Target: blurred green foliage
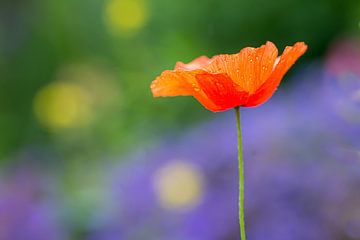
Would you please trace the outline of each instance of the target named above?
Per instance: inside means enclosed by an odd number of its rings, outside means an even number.
[[[285,0],[270,1],[264,0],[235,0],[231,1],[205,0],[196,1],[190,0],[177,1],[159,0],[61,0],[9,0],[0,2],[0,157],[3,161],[21,147],[41,146],[54,151],[67,160],[82,159],[95,159],[106,152],[110,155],[136,148],[142,143],[153,141],[160,135],[166,135],[170,129],[182,128],[212,115],[191,98],[152,99],[149,88],[150,82],[163,70],[172,68],[176,61],[188,61],[200,55],[212,55],[225,52],[232,53],[246,46],[258,46],[268,40],[275,42],[280,49],[297,41],[305,41],[310,47],[306,55],[307,59],[320,57],[333,39],[340,35],[359,31],[360,2],[356,0],[305,0],[301,1]],[[69,124],[59,129],[49,127],[34,114],[34,100],[41,90],[53,82],[75,83],[86,90],[86,100],[80,100],[74,92],[74,97],[60,96],[64,101],[45,99],[43,114],[52,114],[58,110],[60,118],[73,114],[77,116],[66,120]],[[83,116],[69,111],[71,107],[86,104],[87,113]],[[80,117],[93,119],[84,125],[72,124]],[[59,106],[58,101],[63,102],[65,106]]]

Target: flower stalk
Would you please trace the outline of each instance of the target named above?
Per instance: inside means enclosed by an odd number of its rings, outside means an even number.
[[[246,240],[245,226],[244,205],[244,165],[243,158],[242,139],[241,126],[240,111],[239,107],[235,107],[237,125],[238,147],[238,158],[239,178],[239,218],[240,230],[241,240]]]

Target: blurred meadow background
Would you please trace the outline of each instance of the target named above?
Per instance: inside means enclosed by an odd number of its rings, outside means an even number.
[[[242,110],[245,155],[246,203],[246,221],[249,240],[286,240],[354,240],[360,238],[360,2],[356,0],[279,0],[275,1],[259,0],[202,0],[198,1],[140,0],[1,0],[0,5],[0,240],[64,240],[68,239],[111,240],[238,240],[236,132],[234,111],[214,114],[206,110],[191,97],[153,99],[149,87],[151,82],[161,71],[172,68],[176,61],[188,62],[201,55],[211,56],[222,53],[235,53],[247,46],[257,47],[269,40],[277,44],[280,53],[286,45],[305,40],[310,48],[288,74],[273,98],[260,107]]]

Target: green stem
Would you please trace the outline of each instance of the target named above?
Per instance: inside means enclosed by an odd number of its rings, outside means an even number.
[[[240,112],[239,107],[235,108],[237,124],[238,138],[238,157],[239,177],[239,218],[240,228],[241,240],[246,240],[245,227],[244,206],[244,166],[243,159],[242,138],[241,129]]]

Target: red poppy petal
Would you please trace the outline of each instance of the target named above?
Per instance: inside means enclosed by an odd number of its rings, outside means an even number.
[[[212,111],[218,111],[221,109],[215,104],[214,104],[202,90],[199,85],[195,77],[196,73],[197,74],[205,72],[200,70],[192,71],[171,71],[167,70],[154,80],[151,85],[151,90],[154,97],[180,96],[184,96],[191,95],[195,97],[204,107]]]
[[[273,69],[274,63],[277,57],[278,53],[276,46],[271,42],[267,42],[266,44],[258,48],[254,48],[248,47],[241,50],[238,54],[226,55],[219,55],[214,57],[209,65],[205,68],[212,73],[226,73],[241,89],[251,93],[255,92],[257,88],[266,81],[271,74]]]
[[[205,56],[201,56],[199,57],[187,64],[186,64],[182,62],[177,62],[175,66],[175,70],[192,70],[203,69],[204,67],[205,66],[209,64],[211,59]]]
[[[304,54],[307,49],[307,45],[303,42],[297,42],[294,46],[290,46],[286,47],[278,62],[269,78],[259,87],[254,94],[250,96],[249,100],[245,107],[252,107],[261,104],[269,99],[273,94],[276,89],[280,83],[283,77],[289,69],[296,61],[300,56]]]
[[[218,74],[203,73],[195,75],[197,79],[200,87],[204,92],[216,105],[220,107],[219,111],[223,111],[234,107],[239,106],[247,102],[248,95],[249,94],[243,91],[238,91],[235,83],[225,74]]]
[[[188,95],[192,95],[193,91],[192,85],[188,79],[189,78],[193,78],[193,76],[192,75],[186,76],[184,73],[180,74],[176,72],[168,70],[166,70],[152,82],[151,87],[152,92],[154,97],[164,96],[177,96],[181,95],[185,96]]]

